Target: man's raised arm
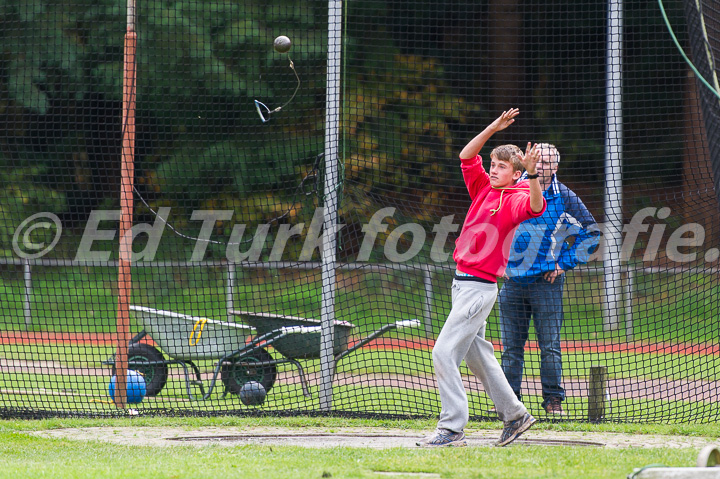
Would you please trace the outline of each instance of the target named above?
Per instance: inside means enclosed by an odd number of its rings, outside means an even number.
[[[471,159],[478,155],[482,148],[491,136],[497,132],[505,129],[513,123],[515,118],[519,113],[519,109],[515,108],[512,108],[507,111],[504,111],[501,116],[494,121],[468,143],[460,153],[460,159]]]

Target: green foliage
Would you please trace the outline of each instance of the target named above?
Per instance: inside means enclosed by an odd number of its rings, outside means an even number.
[[[9,95],[13,98],[20,104],[37,111],[43,115],[47,112],[49,100],[46,93],[40,90],[38,84],[44,83],[46,79],[46,75],[35,65],[31,63],[22,61],[15,61],[11,63],[9,70]]]
[[[223,201],[231,194],[244,200],[248,217],[267,218],[266,212],[251,197],[274,189],[273,200],[286,203],[296,171],[267,169],[267,157],[286,156],[294,167],[304,166],[322,150],[324,77],[327,51],[327,2],[292,0],[148,0],[137,3],[138,61],[137,102],[140,132],[146,145],[137,158],[137,171],[153,184],[158,201],[193,204]],[[376,198],[403,199],[413,220],[428,221],[446,210],[447,194],[463,187],[454,158],[479,121],[488,121],[492,97],[469,90],[489,92],[486,76],[474,79],[466,42],[436,40],[437,30],[458,28],[461,15],[485,12],[486,2],[462,8],[449,1],[418,5],[371,0],[346,3],[343,43],[343,77],[342,160],[344,166],[346,209],[358,205],[356,221],[375,208]],[[22,146],[15,155],[50,166],[64,158],[86,156],[99,122],[118,122],[94,111],[96,98],[112,102],[112,115],[117,115],[122,97],[123,39],[127,23],[124,0],[22,1],[0,1],[0,12],[9,28],[2,29],[5,74],[1,84],[9,102],[41,117],[48,148]],[[587,135],[604,125],[604,85],[600,62],[587,67],[588,55],[604,59],[604,26],[596,20],[605,3],[550,2],[561,11],[546,33],[522,45],[527,59],[536,134],[563,147],[564,164],[571,165],[577,158],[602,157],[601,135]],[[667,137],[667,118],[676,118],[682,106],[680,62],[667,62],[674,46],[657,30],[660,20],[651,1],[628,7],[629,42],[634,61],[626,63],[626,144],[634,159],[625,173],[634,174],[661,160],[663,174],[674,173],[682,144],[678,135]],[[275,107],[285,102],[295,81],[285,56],[270,49],[273,38],[281,33],[292,37],[295,46],[291,52],[303,84],[293,106],[295,116],[285,123],[279,114],[271,128],[262,129],[252,105],[255,98]],[[82,175],[72,176],[68,169],[55,181],[63,192],[77,186],[107,195],[108,187],[80,185]],[[473,32],[476,44],[491,45],[482,17]],[[601,160],[587,170],[587,178],[601,179]],[[28,129],[20,130],[16,143],[33,146]],[[477,61],[482,70],[492,70],[483,46]],[[658,64],[668,65],[669,74],[657,76],[654,72]],[[673,20],[679,17],[676,1],[668,2]],[[658,127],[648,129],[648,113],[652,112]],[[69,132],[62,129],[69,122],[82,126]],[[198,175],[181,179],[190,170]]]
[[[261,132],[263,140],[247,132],[261,128],[252,101],[256,97],[273,106],[287,100],[287,82],[295,81],[286,56],[272,51],[272,38],[281,33],[289,35],[302,47],[293,52],[310,98],[314,89],[323,87],[307,73],[325,61],[327,13],[323,2],[273,1],[240,2],[233,0],[222,0],[210,2],[150,0],[137,3],[138,66],[137,105],[139,153],[152,151],[156,154],[135,157],[139,183],[147,182],[162,201],[190,207],[232,195],[245,199],[295,181],[298,169],[322,151],[322,131],[306,120]],[[113,170],[98,170],[98,150],[119,137],[119,115],[122,92],[124,60],[123,47],[127,19],[125,2],[114,0],[59,2],[44,0],[22,2],[0,1],[0,9],[9,27],[0,31],[3,41],[5,74],[2,86],[12,106],[37,115],[31,123],[18,125],[12,140],[21,146],[7,149],[22,164],[51,166],[57,174],[43,179],[61,194],[74,190],[110,195],[113,190],[105,187]],[[288,134],[298,135],[299,142],[288,142]],[[99,203],[103,199],[85,197],[84,201]],[[84,207],[83,203],[71,202],[70,208]],[[33,140],[34,135],[42,135],[42,143]],[[267,168],[283,159],[281,167]],[[296,103],[301,108],[303,100],[299,97]],[[277,201],[288,201],[280,194]]]
[[[68,5],[63,2],[49,2],[45,0],[33,0],[3,7],[6,22],[15,22],[16,28],[2,30],[3,42],[11,60],[7,82],[10,98],[27,108],[45,115],[53,98],[78,100],[92,91],[94,85],[108,86],[106,71],[110,64],[121,62],[122,56],[106,54],[111,47],[122,45],[122,10],[116,0],[75,1]],[[101,77],[101,81],[96,81],[97,74]]]
[[[44,212],[61,213],[66,210],[66,200],[63,194],[43,186],[37,182],[37,177],[44,173],[41,168],[23,168],[21,169],[0,169],[0,255],[7,257],[13,257],[12,241],[17,228],[27,219],[34,214]],[[55,234],[55,230],[38,228],[31,232],[27,240],[36,244],[48,244],[52,241]]]
[[[442,216],[448,198],[446,192],[461,185],[455,149],[458,142],[456,125],[467,123],[469,114],[478,109],[467,104],[462,97],[456,97],[448,85],[442,66],[436,59],[396,54],[393,60],[393,68],[375,71],[371,79],[360,73],[345,96],[343,131],[345,138],[344,152],[345,200],[343,213],[350,216],[347,221],[365,222],[380,206],[371,198],[398,199],[405,208],[399,213],[405,219],[393,218],[399,222],[431,222]],[[381,235],[377,245],[382,246],[385,235]],[[428,252],[423,250],[422,257],[427,258]]]

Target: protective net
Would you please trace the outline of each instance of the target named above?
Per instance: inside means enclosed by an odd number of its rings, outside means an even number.
[[[2,51],[0,97],[0,410],[3,417],[150,414],[327,414],[436,417],[442,408],[432,349],[446,323],[443,364],[464,358],[458,378],[444,379],[443,387],[463,381],[471,418],[495,418],[515,400],[492,401],[486,387],[505,382],[538,419],[657,422],[712,422],[720,418],[718,314],[720,150],[718,64],[720,12],[714,2],[553,0],[544,2],[453,0],[304,0],[0,0]],[[540,177],[546,208],[542,216],[521,222],[512,189],[490,206],[519,229],[494,239],[483,222],[463,260],[488,249],[511,264],[492,271],[499,285],[473,281],[482,267],[470,260],[457,280],[453,254],[477,191],[491,167],[490,150],[506,143],[525,149],[528,142],[542,143]],[[480,160],[458,159],[468,143],[511,107],[520,109],[515,121],[482,144]],[[494,346],[495,369],[488,360],[478,333]]]

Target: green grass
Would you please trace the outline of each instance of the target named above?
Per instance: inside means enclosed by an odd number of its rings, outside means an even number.
[[[38,438],[26,432],[62,428],[107,427],[118,431],[125,426],[182,427],[189,431],[206,426],[237,428],[239,433],[253,427],[320,428],[328,432],[342,433],[345,427],[399,428],[423,434],[434,429],[434,419],[401,421],[298,417],[286,418],[141,418],[131,419],[93,420],[75,419],[0,422],[0,468],[7,479],[51,477],[55,479],[130,478],[184,479],[217,477],[278,479],[339,478],[379,478],[388,476],[377,472],[407,473],[395,477],[420,477],[420,473],[438,475],[443,478],[548,478],[559,479],[583,477],[598,479],[625,477],[636,468],[661,463],[670,467],[693,467],[699,451],[691,448],[615,448],[562,446],[558,447],[515,445],[507,448],[475,447],[432,450],[411,448],[396,448],[384,450],[339,447],[323,449],[268,445],[154,447],[150,446],[120,446],[102,442]],[[653,434],[707,437],[709,444],[718,439],[716,425],[639,426],[635,425],[596,425],[568,423],[564,424],[537,424],[533,430],[569,431],[586,431],[590,441],[595,433],[618,432],[638,435]],[[471,423],[468,430],[471,435],[474,428],[500,428],[499,423]]]
[[[633,338],[637,340],[702,343],[714,341],[717,304],[720,288],[717,279],[705,275],[635,274],[633,293]],[[84,266],[55,268],[37,266],[33,270],[33,330],[90,331],[114,331],[117,303],[117,269]],[[422,274],[407,272],[374,273],[357,271],[339,273],[336,307],[336,318],[356,323],[361,333],[393,320],[424,317],[425,293]],[[223,268],[194,267],[133,268],[133,303],[219,319],[227,317],[225,284],[227,271]],[[240,268],[236,272],[235,308],[284,313],[319,318],[322,293],[319,273],[294,270],[244,270]],[[571,271],[566,280],[564,339],[626,341],[625,311],[619,311],[620,330],[606,331],[603,324],[601,275]],[[0,277],[2,329],[26,330],[23,312],[24,288],[21,269],[14,273],[4,272]],[[433,280],[432,317],[434,335],[438,333],[449,311],[449,288],[451,277],[446,273],[436,273]],[[487,333],[488,338],[499,338],[496,309],[489,321]]]
[[[0,309],[0,330],[111,332],[116,330],[117,288],[117,271],[110,268],[91,268],[85,267],[37,268],[33,275],[33,311],[32,324],[26,325],[23,308],[24,288],[21,276],[0,276],[0,294],[3,299]],[[171,268],[133,268],[133,291],[130,303],[217,319],[228,318],[226,303],[226,271],[222,268],[192,267]],[[393,321],[423,317],[422,298],[425,292],[418,289],[418,278],[404,279],[398,284],[393,276],[377,280],[373,274],[369,274],[359,283],[351,281],[348,288],[339,288],[336,299],[336,319],[354,322],[361,334]],[[297,272],[269,270],[261,274],[239,271],[234,299],[235,308],[240,309],[289,314],[316,318],[320,317],[322,290],[319,275],[299,278]]]
[[[115,348],[64,344],[46,345],[18,345],[0,344],[0,360],[45,361],[50,365],[44,375],[21,367],[0,376],[0,388],[15,391],[0,398],[0,404],[49,410],[105,411],[113,408],[97,401],[106,399],[109,368],[100,364]],[[33,322],[30,331],[89,332],[115,332],[117,270],[110,268],[99,269],[86,267],[33,269]],[[716,281],[700,275],[670,282],[671,275],[637,275],[634,326],[635,337],[650,341],[715,341],[715,309],[709,307],[720,297]],[[351,383],[335,388],[334,401],[347,411],[396,413],[437,412],[437,390],[385,387],[363,384],[364,376],[403,374],[432,377],[433,369],[429,349],[400,351],[358,351],[341,361],[338,372],[351,375]],[[335,317],[357,324],[357,338],[393,320],[424,317],[424,292],[421,274],[345,272],[339,274]],[[190,267],[133,269],[133,303],[218,319],[227,318],[225,289],[226,271],[222,268]],[[563,355],[565,381],[587,379],[589,365],[606,365],[609,379],[716,380],[714,374],[720,367],[720,357],[707,355],[636,354],[631,351],[613,353],[566,351]],[[237,308],[319,318],[322,292],[319,274],[291,270],[239,271],[234,299]],[[565,339],[625,342],[624,330],[604,332],[599,296],[600,286],[598,275],[575,273],[567,277]],[[609,418],[658,418],[663,415],[683,421],[699,417],[718,417],[718,413],[705,403],[614,398]],[[221,398],[222,385],[207,402],[187,402],[184,382],[173,378],[158,399],[147,398],[142,407],[150,409],[208,411],[235,410],[239,405],[236,397]],[[5,271],[0,277],[0,330],[25,330],[22,283],[17,275]],[[299,385],[278,382],[266,404],[266,410],[317,410],[317,400],[303,398]],[[437,274],[433,280],[432,325],[431,339],[437,335],[449,310],[449,275]],[[59,367],[108,368],[108,376],[78,375],[52,371]],[[539,353],[527,351],[525,376],[529,379],[539,378]],[[565,405],[580,418],[588,405],[572,391]],[[497,307],[488,324],[487,337],[498,342]],[[388,334],[409,339],[426,339],[419,330]],[[471,397],[474,407],[484,412],[489,400],[483,395]],[[302,360],[308,374],[319,372],[318,360]],[[541,398],[527,394],[525,400],[532,409],[538,410]],[[213,371],[212,362],[201,362],[202,370]],[[131,332],[137,332],[142,328],[132,323]],[[280,365],[281,371],[292,369],[288,364]]]
[[[0,390],[7,392],[0,397],[0,404],[7,407],[80,412],[101,414],[114,412],[114,407],[106,402],[110,367],[101,364],[115,349],[109,346],[51,345],[35,344],[31,345],[3,345],[0,351],[0,360],[41,361],[49,365],[44,373],[34,371],[35,362],[0,375]],[[333,403],[336,410],[347,412],[397,414],[432,414],[439,411],[439,402],[433,378],[434,372],[430,350],[362,350],[353,353],[339,363],[337,372],[346,377],[346,384],[334,386]],[[573,386],[572,380],[586,381],[588,364],[607,365],[610,380],[699,380],[714,381],[713,371],[720,369],[720,359],[709,356],[689,356],[668,354],[592,353],[571,352],[565,355],[565,386],[569,394],[564,406],[572,418],[584,418],[587,410],[587,399],[580,396],[583,382]],[[675,422],[704,420],[719,416],[718,408],[710,403],[699,402],[613,397],[606,412],[606,420],[634,420],[655,422],[669,416]],[[159,396],[147,398],[136,408],[147,411],[242,411],[243,407],[234,394],[222,398],[223,386],[219,377],[213,393],[207,401],[188,401],[184,379],[172,376]],[[277,380],[262,409],[266,411],[315,411],[320,409],[317,380],[310,381],[311,399],[303,396],[299,383]],[[470,391],[471,412],[483,417],[491,403],[485,394]],[[527,355],[526,379],[539,379],[539,354],[534,352]],[[542,416],[541,397],[526,392],[523,400],[533,412]],[[320,360],[302,360],[301,363],[307,375],[320,374]],[[382,383],[384,377],[415,377],[410,387],[401,387],[402,383]],[[213,373],[215,369],[214,361],[197,361],[200,371]],[[278,372],[296,372],[291,363],[278,364]],[[192,395],[201,396],[200,388],[191,385]],[[178,374],[182,370],[177,366],[170,366],[170,371]],[[86,368],[73,373],[62,368]],[[461,372],[470,377],[470,371],[463,365]],[[210,381],[206,378],[204,385],[209,389]],[[425,388],[416,388],[415,384],[425,384]],[[282,357],[270,348],[276,358]]]
[[[681,380],[697,380],[716,381],[715,372],[720,370],[720,358],[711,356],[622,352],[594,353],[575,351],[563,353],[564,379],[587,378],[589,365],[602,365],[608,367],[609,379],[631,378]],[[364,374],[388,374],[429,375],[434,374],[430,349],[405,350],[361,349],[350,354],[339,362],[336,370],[341,373]],[[106,359],[116,350],[110,346],[43,344],[16,345],[8,344],[0,347],[0,358],[8,358],[38,361],[55,361],[70,367],[102,367],[101,362]],[[540,378],[540,353],[535,351],[525,353],[526,366],[525,378]],[[300,360],[307,373],[319,372],[319,360]],[[212,371],[215,365],[212,361],[197,361],[201,370]],[[275,358],[280,359],[282,355],[270,348],[269,350]],[[469,370],[463,366],[462,373],[469,375]],[[291,365],[285,364],[281,368],[292,369]],[[496,351],[496,357],[500,359],[500,352]]]

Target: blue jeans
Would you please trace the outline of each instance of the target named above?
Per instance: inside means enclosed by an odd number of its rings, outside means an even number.
[[[541,366],[540,371],[544,408],[550,398],[565,399],[565,390],[561,387],[562,371],[562,363],[560,339],[563,320],[563,295],[564,275],[560,275],[552,284],[540,277],[535,282],[525,284],[510,280],[505,281],[498,297],[500,317],[501,335],[503,347],[502,360],[502,369],[513,391],[520,399],[524,362],[524,348],[528,338],[530,321],[532,317],[541,355]]]

